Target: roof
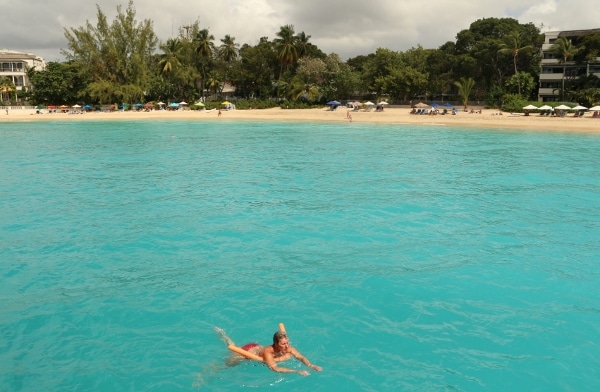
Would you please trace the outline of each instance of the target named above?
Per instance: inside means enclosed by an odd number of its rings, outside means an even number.
[[[591,34],[600,34],[600,28],[595,29],[579,30],[562,31],[559,33],[559,37],[578,37]]]
[[[43,59],[42,58],[31,53],[20,52],[6,49],[0,49],[0,59],[5,60],[32,60],[43,61]]]

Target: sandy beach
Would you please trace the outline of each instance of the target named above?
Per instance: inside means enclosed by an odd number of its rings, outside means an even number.
[[[124,120],[147,121],[166,120],[191,121],[273,121],[296,122],[335,122],[385,124],[413,124],[434,125],[463,128],[467,127],[482,128],[535,130],[542,131],[564,131],[588,133],[600,133],[600,118],[592,118],[592,112],[587,112],[583,118],[577,118],[571,113],[564,117],[546,117],[533,113],[529,116],[518,114],[502,113],[496,110],[483,109],[481,114],[461,112],[457,115],[420,115],[410,114],[410,109],[406,107],[390,107],[381,112],[351,111],[352,120],[347,118],[347,109],[342,107],[334,111],[323,109],[282,109],[278,108],[266,109],[222,111],[220,117],[217,111],[195,111],[191,110],[136,112],[89,112],[81,114],[61,113],[49,113],[37,114],[33,109],[9,110],[8,114],[3,110],[0,114],[0,122],[65,121],[119,121]]]

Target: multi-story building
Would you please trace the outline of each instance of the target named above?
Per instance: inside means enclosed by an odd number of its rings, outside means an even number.
[[[545,41],[542,47],[542,51],[541,70],[539,80],[538,101],[546,102],[549,101],[556,101],[560,100],[563,79],[572,79],[580,76],[593,74],[600,77],[600,57],[590,61],[583,61],[577,62],[572,59],[565,62],[552,53],[551,48],[558,38],[563,37],[567,38],[575,45],[582,36],[590,34],[600,34],[600,29],[593,29],[589,30],[555,31],[545,33]]]
[[[31,83],[28,77],[27,69],[34,69],[38,71],[44,70],[46,65],[43,58],[30,53],[25,53],[4,49],[0,49],[0,79],[7,77],[13,82],[18,92],[26,88],[30,89]]]

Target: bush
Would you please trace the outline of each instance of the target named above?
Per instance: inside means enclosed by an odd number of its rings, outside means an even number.
[[[506,112],[519,112],[517,113],[523,112],[523,107],[529,104],[520,95],[516,94],[505,94],[502,99],[503,103],[502,110]]]

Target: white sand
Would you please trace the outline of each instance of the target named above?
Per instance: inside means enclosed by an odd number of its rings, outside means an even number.
[[[321,122],[349,122],[346,108],[341,107],[334,111],[329,111],[325,108],[321,109],[262,109],[222,111],[220,118],[217,111],[194,111],[190,110],[178,111],[128,112],[118,112],[102,113],[92,112],[81,114],[53,113],[35,114],[35,110],[9,110],[8,116],[4,111],[0,113],[0,122],[58,121],[147,120],[222,121],[258,121]],[[408,124],[441,125],[453,127],[463,127],[513,129],[549,131],[567,131],[593,133],[600,133],[600,118],[592,118],[592,113],[588,111],[583,118],[575,118],[572,113],[562,118],[540,116],[534,113],[529,116],[505,113],[500,115],[498,111],[484,109],[480,115],[461,112],[457,115],[411,115],[409,108],[387,108],[382,112],[351,111],[352,123]]]

